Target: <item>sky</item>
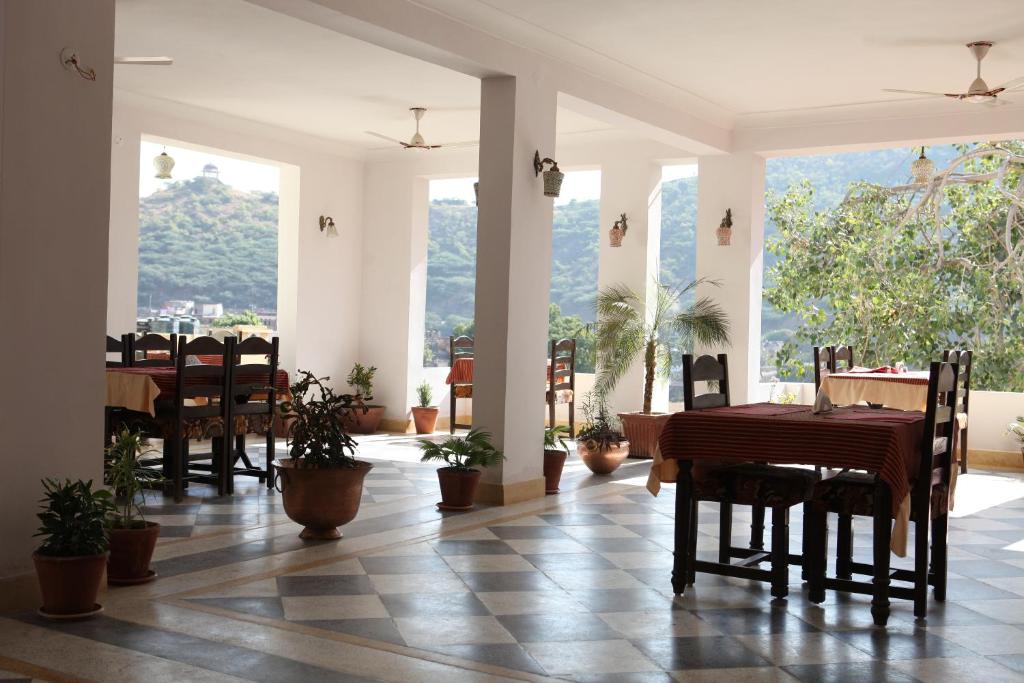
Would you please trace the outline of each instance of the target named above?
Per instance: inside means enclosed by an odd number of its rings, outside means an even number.
[[[218,167],[220,180],[233,188],[244,191],[256,191],[279,192],[279,170],[277,166],[221,156],[213,153],[196,151],[142,140],[141,144],[139,188],[139,197],[145,197],[167,186],[170,182],[187,179],[202,175],[202,167],[211,162]],[[163,180],[155,178],[154,158],[165,150],[175,161],[175,165],[171,172],[172,180]]]

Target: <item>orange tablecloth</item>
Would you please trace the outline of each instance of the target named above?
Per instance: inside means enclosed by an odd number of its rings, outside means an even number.
[[[176,368],[168,367],[145,367],[141,368],[108,368],[106,373],[107,389],[106,405],[156,415],[156,402],[158,398],[172,398],[175,392]],[[282,400],[288,396],[289,383],[287,371],[279,369],[276,374],[274,384]]]

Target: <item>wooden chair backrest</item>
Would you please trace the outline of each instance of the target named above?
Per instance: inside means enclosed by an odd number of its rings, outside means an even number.
[[[157,333],[147,333],[131,341],[132,367],[176,367],[177,363],[178,335],[172,333],[169,338]],[[153,351],[166,352],[168,357],[153,358],[148,355]]]
[[[122,335],[120,339],[115,338],[106,334],[105,349],[105,353],[107,357],[105,361],[105,367],[109,368],[126,367],[130,364],[129,349],[130,351],[130,344],[128,340],[129,335]],[[116,353],[118,357],[115,360],[108,357]]]
[[[683,359],[683,375],[684,407],[686,411],[726,406],[730,406],[727,354],[720,354],[716,357],[709,355],[702,355],[696,358],[691,354],[684,354]],[[695,384],[700,381],[717,383],[717,390],[710,390],[707,394],[695,395]]]
[[[958,399],[957,412],[965,413],[969,413],[970,387],[970,383],[973,360],[973,352],[970,350],[962,350],[946,349],[943,354],[943,362],[953,363],[958,365]]]
[[[564,338],[559,340],[551,340],[550,345],[551,352],[550,357],[549,378],[551,390],[575,389],[575,375],[576,343],[575,339]]]
[[[843,361],[845,365],[844,370],[851,370],[854,366],[854,352],[853,347],[845,345],[813,347],[814,374],[815,392],[819,390],[822,382],[828,375],[840,371],[839,362]]]
[[[238,415],[267,413],[273,414],[276,403],[276,393],[274,382],[279,360],[279,338],[275,336],[270,341],[257,337],[251,337],[234,344],[234,361],[230,374],[231,395],[234,400],[231,414]],[[266,362],[253,362],[251,356],[261,356]]]
[[[183,336],[178,339],[175,406],[176,413],[179,419],[222,416],[227,420],[227,402],[223,400],[229,393],[230,370],[234,353],[235,337],[226,337],[224,343],[209,336],[198,337],[188,342]],[[188,364],[188,356],[205,355],[220,355],[223,360],[221,365]],[[188,405],[186,399],[202,399],[199,405]]]
[[[918,475],[922,484],[932,482],[933,470],[941,470],[941,480],[948,485],[950,481],[954,442],[954,433],[958,431],[956,427],[957,399],[959,380],[959,366],[954,363],[933,361],[930,366],[925,419],[925,425],[921,448],[920,469]],[[926,488],[930,496],[930,486],[921,486],[922,492]]]

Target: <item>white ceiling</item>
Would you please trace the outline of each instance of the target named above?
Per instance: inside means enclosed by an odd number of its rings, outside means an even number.
[[[1015,0],[627,0],[417,0],[422,4],[519,44],[580,66],[620,83],[658,90],[669,99],[686,98],[709,113],[737,118],[765,113],[899,101],[906,96],[882,93],[881,88],[941,91],[966,90],[974,76],[974,61],[964,44],[973,40],[994,40],[997,44],[984,62],[983,75],[992,87],[1024,74],[1024,1]],[[937,100],[935,107],[956,107],[959,103]]]
[[[366,151],[391,146],[387,142],[365,134],[368,129],[406,141],[415,129],[409,106],[428,106],[429,110],[420,127],[429,144],[475,140],[479,129],[479,81],[475,78],[393,52],[239,0],[118,0],[116,7],[116,55],[123,56],[167,55],[174,58],[174,66],[116,66],[114,87],[139,94],[172,100],[341,142]],[[605,124],[560,108],[558,126],[560,135],[610,128]]]

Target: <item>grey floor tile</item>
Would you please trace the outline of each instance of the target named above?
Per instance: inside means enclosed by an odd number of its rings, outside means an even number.
[[[237,598],[208,598],[190,599],[191,602],[207,605],[233,611],[273,618],[284,619],[284,613],[280,598],[239,597]]]
[[[783,669],[803,683],[875,683],[882,681],[889,683],[918,683],[916,679],[908,674],[898,670],[886,662],[879,661],[871,662],[850,662],[816,665],[795,665],[783,667]]]
[[[558,586],[540,571],[528,571],[526,572],[471,572],[458,574],[471,590],[478,592],[509,592],[557,590]]]
[[[458,616],[489,616],[490,612],[474,593],[448,593],[414,594],[401,594],[382,595],[381,600],[392,617],[435,617]]]
[[[432,651],[450,655],[472,661],[503,667],[509,669],[543,675],[544,671],[532,656],[521,646],[517,644],[493,643],[489,644],[473,644],[436,646],[428,648]]]
[[[498,537],[502,539],[522,539],[545,538],[568,539],[567,535],[556,527],[539,525],[537,526],[500,526],[488,527],[488,529]]]
[[[522,555],[528,562],[543,571],[554,570],[595,569],[617,569],[615,565],[597,553],[548,553],[535,555]]]
[[[771,663],[744,646],[737,640],[728,636],[706,636],[640,640],[632,641],[646,656],[667,671],[708,668],[755,667],[767,666]]]
[[[501,540],[442,540],[432,544],[439,555],[444,556],[471,555],[514,554],[514,550]]]
[[[329,595],[358,595],[373,594],[375,590],[368,576],[356,574],[357,575],[321,575],[281,576],[277,577],[277,583],[279,594],[283,597]]]
[[[529,614],[525,615],[510,615],[497,617],[500,623],[520,642],[584,641],[589,640],[611,640],[620,639],[621,635],[596,616],[589,614]]]
[[[407,574],[446,573],[451,570],[441,557],[433,555],[425,555],[423,556],[366,557],[358,558],[367,574]]]
[[[764,608],[720,609],[707,610],[693,609],[694,614],[724,633],[732,635],[767,634],[814,631],[816,627],[781,608],[767,606]]]
[[[402,645],[406,644],[391,618],[367,618],[359,619],[320,620],[299,621],[293,622],[331,631],[358,636],[362,638]]]

